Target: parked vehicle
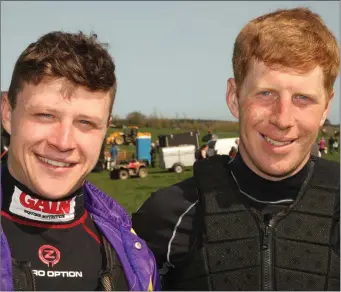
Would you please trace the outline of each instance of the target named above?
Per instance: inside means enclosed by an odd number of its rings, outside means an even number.
[[[194,131],[192,132],[179,133],[175,134],[161,135],[158,136],[159,142],[159,147],[169,147],[183,145],[194,145],[196,150],[200,147],[199,144],[199,133]]]
[[[113,143],[116,143],[118,145],[122,145],[124,142],[124,132],[113,131],[109,136],[108,136],[106,140],[106,144],[109,145]]]
[[[213,140],[208,141],[207,144],[209,148],[207,152],[208,156],[219,155],[229,155],[229,153],[232,147],[236,147],[238,150],[238,146],[236,142],[238,138],[239,137],[236,137],[232,138],[224,138]]]
[[[123,162],[117,165],[111,170],[110,174],[110,178],[113,179],[127,179],[131,177],[137,177],[144,178],[148,176],[148,169],[146,163],[140,161],[134,160],[127,162]]]
[[[111,144],[115,142],[118,145],[135,145],[136,143],[137,137],[142,136],[151,136],[151,133],[147,132],[138,132],[139,128],[140,127],[134,126],[129,126],[124,128],[123,132],[121,131],[115,131],[110,134],[107,138],[106,143],[107,145]]]
[[[181,146],[169,147],[164,147],[160,149],[160,154],[159,165],[161,169],[166,169],[171,170],[177,173],[182,173],[185,167],[189,166],[193,166],[195,159],[195,153],[196,149],[194,145],[179,145]]]

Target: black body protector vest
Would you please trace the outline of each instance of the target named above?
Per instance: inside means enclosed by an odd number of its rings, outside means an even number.
[[[199,196],[199,206],[202,220],[203,230],[198,236],[196,247],[188,257],[188,265],[184,264],[170,272],[176,274],[177,282],[172,284],[174,290],[309,290],[340,290],[339,233],[339,219],[340,173],[339,165],[320,159],[311,162],[311,168],[308,176],[298,194],[296,201],[280,213],[276,214],[269,218],[247,206],[245,198],[240,192],[231,174],[226,157],[216,156],[206,160],[198,161],[194,167],[194,174]],[[333,238],[336,233],[338,238]]]

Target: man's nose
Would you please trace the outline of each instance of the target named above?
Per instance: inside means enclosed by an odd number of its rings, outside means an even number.
[[[54,132],[51,134],[49,139],[48,140],[49,144],[55,147],[60,151],[62,152],[66,152],[74,149],[75,147],[75,142],[72,123],[67,121],[63,122],[61,122],[54,128]]]
[[[287,96],[280,96],[276,101],[273,106],[273,110],[272,114],[270,118],[270,122],[277,127],[282,130],[284,130],[290,128],[294,125],[294,105],[293,105],[291,97]]]

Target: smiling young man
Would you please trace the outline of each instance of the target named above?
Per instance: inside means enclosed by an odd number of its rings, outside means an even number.
[[[335,38],[325,25],[319,16],[307,9],[299,8],[288,10],[280,10],[257,18],[249,22],[238,35],[234,47],[233,61],[234,77],[228,80],[226,98],[229,109],[239,121],[240,129],[239,153],[230,163],[228,157],[216,156],[195,162],[194,177],[167,188],[156,191],[133,216],[133,226],[140,236],[144,238],[156,257],[165,290],[335,290],[340,291],[339,217],[340,165],[310,155],[311,149],[328,114],[334,93],[333,86],[340,67],[339,47]]]
[[[95,36],[88,37],[82,33],[75,34],[59,32],[53,32],[45,35],[27,47],[16,62],[8,94],[2,101],[1,113],[3,127],[10,135],[10,142],[7,165],[1,167],[1,291],[26,290],[149,290],[158,289],[158,277],[153,255],[142,240],[133,233],[129,216],[122,207],[84,179],[96,164],[109,123],[116,91],[115,66],[109,54],[98,42]]]

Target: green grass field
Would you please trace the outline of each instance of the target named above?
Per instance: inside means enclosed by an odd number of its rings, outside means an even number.
[[[161,188],[169,186],[192,176],[192,168],[185,169],[187,170],[181,174],[170,172],[157,168],[149,168],[149,175],[145,178],[142,179],[138,178],[133,178],[126,180],[110,180],[108,171],[104,171],[101,173],[90,173],[88,176],[88,180],[94,184],[100,189],[115,199],[126,208],[129,213],[133,212],[149,197],[151,193]],[[139,131],[146,132],[150,131],[154,142],[158,135],[185,131],[170,129],[142,129]],[[327,159],[334,160],[340,162],[340,153],[335,153],[331,156],[330,154],[323,156]],[[233,137],[238,136],[238,133],[216,133],[219,138],[228,137]],[[121,146],[120,148],[130,152],[134,152],[134,146]],[[158,161],[156,161],[156,165],[158,165]]]
[[[340,152],[335,152],[331,155],[332,154],[323,155],[323,158],[330,160],[335,161],[340,163]]]
[[[87,179],[103,191],[115,199],[126,208],[129,213],[133,212],[149,197],[151,193],[161,188],[174,184],[191,176],[192,176],[192,169],[187,169],[182,174],[178,174],[162,170],[158,168],[150,168],[148,176],[145,178],[133,178],[126,180],[111,180],[109,177],[109,172],[105,171],[101,173],[90,173]]]

